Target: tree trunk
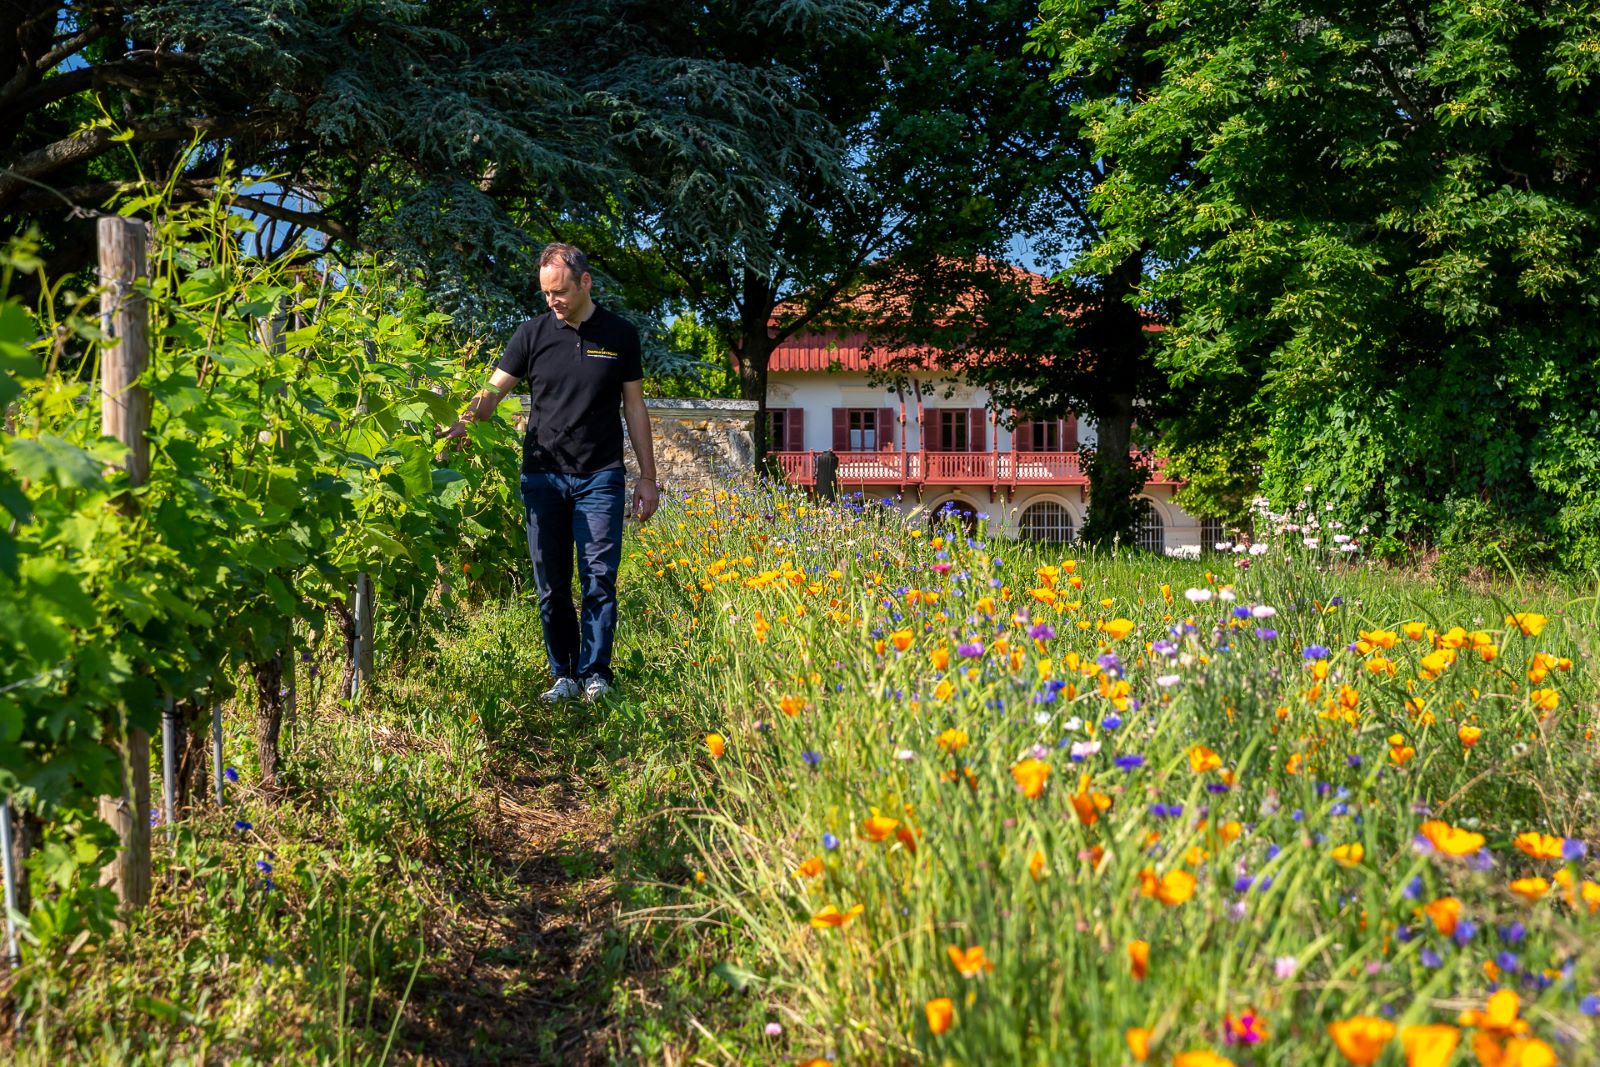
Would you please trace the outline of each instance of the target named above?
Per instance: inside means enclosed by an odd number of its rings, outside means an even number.
[[[767,471],[767,456],[770,443],[767,398],[767,382],[771,348],[764,335],[758,339],[747,339],[736,351],[739,367],[741,399],[757,401],[752,437],[757,470]]]
[[[355,644],[357,632],[355,616],[349,605],[335,601],[331,606],[334,614],[337,619],[345,650],[344,665],[335,699],[336,700],[349,698],[357,669]]]
[[[186,700],[178,702],[177,709],[180,732],[178,740],[178,769],[176,787],[176,807],[178,813],[186,813],[203,797],[207,796],[208,778],[207,763],[210,757],[209,740],[211,721],[210,709],[205,703]]]
[[[1088,465],[1090,502],[1089,515],[1082,532],[1083,541],[1100,548],[1110,548],[1120,542],[1126,544],[1136,539],[1141,513],[1136,500],[1145,483],[1145,472],[1131,458],[1131,434],[1134,406],[1132,393],[1106,394],[1095,410],[1097,441]]]
[[[282,675],[282,658],[280,653],[254,666],[258,703],[256,727],[256,739],[263,789],[274,791],[280,787],[279,737],[281,732],[283,712]]]

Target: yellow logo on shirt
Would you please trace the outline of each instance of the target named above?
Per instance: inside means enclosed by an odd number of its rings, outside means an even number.
[[[616,359],[620,358],[618,353],[607,349],[592,347],[586,350],[586,354],[591,357],[607,359]]]

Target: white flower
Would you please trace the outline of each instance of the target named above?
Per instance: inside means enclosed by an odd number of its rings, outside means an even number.
[[[1353,553],[1359,551],[1359,546],[1354,543],[1339,545],[1339,551],[1347,553]]]
[[[1267,619],[1276,616],[1276,608],[1266,605],[1258,605],[1251,608],[1251,616],[1258,619]]]
[[[1269,547],[1267,543],[1256,543],[1249,546],[1249,554],[1253,556],[1258,556],[1263,555],[1268,551]]]
[[[1157,685],[1164,688],[1168,688],[1177,685],[1181,680],[1181,676],[1176,674],[1167,674],[1159,676],[1155,679]]]
[[[1080,717],[1074,716],[1068,719],[1063,725],[1063,729],[1070,732],[1080,730],[1084,724]]]
[[[1231,542],[1223,541],[1214,542],[1214,549],[1217,551],[1231,551],[1234,547]]]
[[[1210,601],[1214,595],[1212,590],[1204,588],[1190,588],[1185,591],[1185,598],[1193,603],[1202,603]]]
[[[1237,599],[1235,592],[1231,587],[1225,586],[1217,591],[1217,599],[1220,601],[1232,601]]]
[[[900,761],[904,762],[913,760],[917,754],[913,750],[907,749],[898,749],[895,753],[895,758]]]
[[[1232,551],[1237,554],[1246,552],[1249,547],[1242,543],[1237,543],[1232,546]]]
[[[1337,534],[1331,539],[1337,544],[1343,545],[1351,541],[1352,539],[1349,535],[1341,534]]]
[[[1101,743],[1097,741],[1087,741],[1083,742],[1074,742],[1070,747],[1070,754],[1073,759],[1084,759],[1098,753],[1101,748]]]
[[[1309,548],[1315,548],[1319,546],[1320,542],[1318,538],[1311,537],[1303,538],[1303,544]]]
[[[1326,528],[1334,530],[1342,529],[1342,524],[1336,519],[1334,520],[1329,520],[1326,524]]]
[[[1034,721],[1036,725],[1043,726],[1048,724],[1053,716],[1050,712],[1041,710],[1034,714]]]
[[[1280,980],[1286,980],[1292,977],[1298,969],[1298,960],[1292,956],[1279,956],[1274,961],[1275,976]]]

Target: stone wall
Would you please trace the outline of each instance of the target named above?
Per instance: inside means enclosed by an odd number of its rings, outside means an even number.
[[[691,399],[646,399],[651,419],[653,449],[660,483],[672,492],[725,484],[731,479],[748,475],[754,468],[753,426],[757,405],[755,401]],[[631,479],[637,475],[637,465],[630,441],[624,458]]]

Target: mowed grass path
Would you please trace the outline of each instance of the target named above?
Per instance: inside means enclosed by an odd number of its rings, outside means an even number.
[[[699,855],[678,919],[703,932],[710,985],[744,1008],[703,1040],[737,1061],[1163,1064],[1600,1063],[1600,887],[1597,870],[1596,620],[1594,597],[1441,594],[1333,551],[1335,530],[1299,530],[1267,541],[1267,551],[1186,562],[1140,556],[1104,560],[931,529],[883,509],[816,508],[795,495],[724,492],[667,507],[630,554],[628,625],[651,631],[652,688],[673,692],[694,762],[698,809],[678,814]]]

